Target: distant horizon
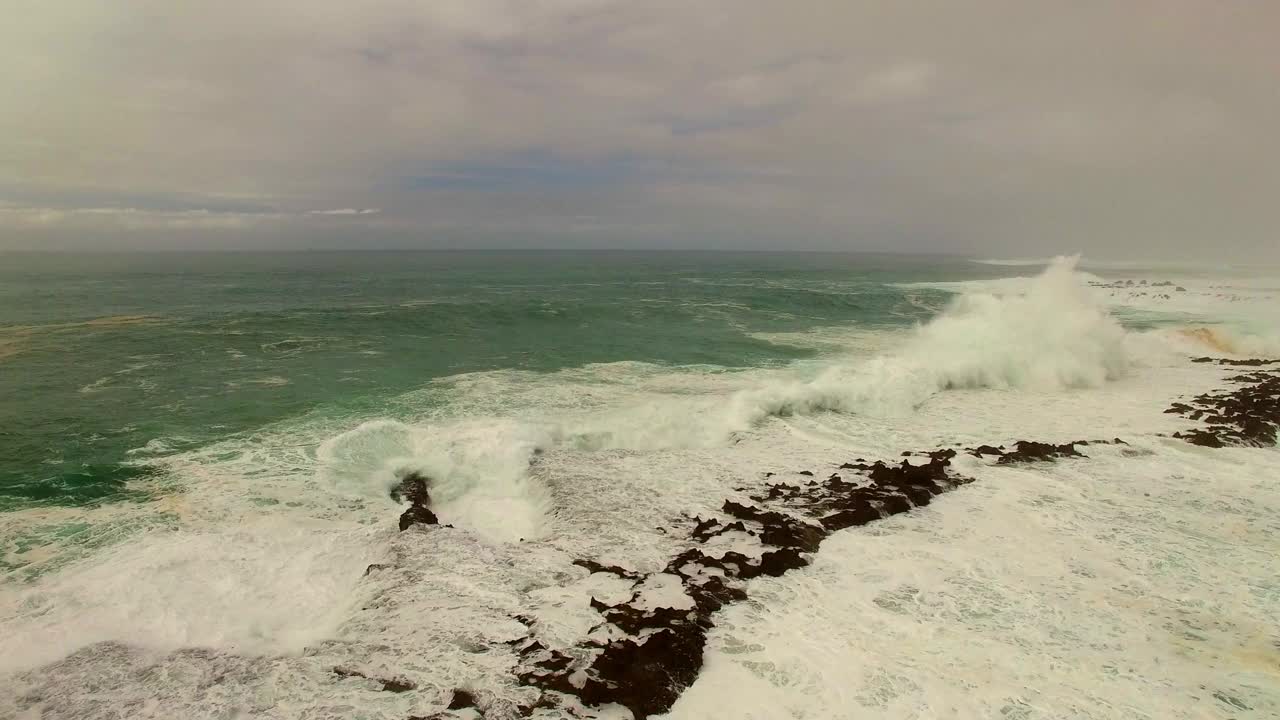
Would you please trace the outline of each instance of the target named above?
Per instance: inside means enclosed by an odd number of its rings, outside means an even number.
[[[991,267],[1020,268],[1037,268],[1051,264],[1056,257],[1079,256],[1080,266],[1104,269],[1186,269],[1198,264],[1207,269],[1280,269],[1280,262],[1258,261],[1249,262],[1182,258],[1173,259],[1104,257],[1081,253],[1067,252],[1041,257],[995,257],[936,250],[888,250],[854,249],[847,250],[803,249],[663,247],[578,248],[570,247],[456,247],[422,248],[380,247],[376,248],[123,248],[95,250],[0,248],[0,255],[72,256],[76,257],[164,255],[243,255],[252,256],[330,254],[464,254],[487,255],[513,254],[662,255],[802,255],[871,256],[960,260]]]

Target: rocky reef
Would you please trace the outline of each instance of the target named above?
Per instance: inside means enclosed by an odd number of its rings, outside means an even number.
[[[1233,387],[1223,390],[1205,393],[1183,402],[1175,402],[1165,412],[1205,423],[1205,426],[1175,433],[1174,436],[1196,445],[1217,448],[1233,445],[1242,446],[1269,446],[1275,444],[1277,429],[1280,425],[1280,369],[1261,369],[1280,364],[1280,360],[1253,359],[1231,360],[1204,357],[1193,359],[1198,363],[1212,363],[1224,366],[1260,368],[1251,372],[1227,378]]]
[[[835,532],[865,525],[928,505],[938,496],[974,481],[952,467],[959,451],[996,465],[1051,462],[1088,457],[1081,449],[1094,445],[1127,444],[1120,438],[1059,443],[1019,440],[1010,447],[986,445],[965,448],[904,452],[896,463],[859,459],[830,466],[830,471],[797,470],[785,482],[768,472],[754,489],[741,487],[721,505],[718,516],[689,518],[688,523],[660,530],[687,539],[683,549],[656,572],[645,573],[580,557],[572,563],[591,574],[604,573],[631,583],[629,599],[611,605],[592,596],[589,603],[600,619],[582,643],[557,648],[539,635],[533,618],[515,617],[529,632],[510,643],[516,656],[514,683],[539,690],[537,701],[514,709],[521,717],[571,712],[573,707],[623,706],[638,720],[669,711],[684,690],[695,681],[703,665],[707,637],[719,609],[748,598],[749,580],[763,576],[776,577],[809,564],[825,539]],[[1273,444],[1280,419],[1280,375],[1274,370],[1259,370],[1229,379],[1236,387],[1176,403],[1167,412],[1206,422],[1208,426],[1174,434],[1188,442],[1211,447]],[[429,508],[428,478],[409,474],[392,494],[411,503],[399,520],[401,529],[439,523]],[[485,699],[459,688],[437,718],[485,717]],[[1194,361],[1259,368],[1279,361],[1198,359]],[[377,679],[387,690],[398,691],[397,681]]]

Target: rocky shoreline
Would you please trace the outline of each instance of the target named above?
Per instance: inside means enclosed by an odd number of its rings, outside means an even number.
[[[1177,433],[1173,436],[1197,445],[1219,448],[1231,445],[1244,446],[1267,446],[1275,443],[1277,429],[1280,425],[1280,360],[1251,359],[1247,360],[1229,360],[1204,357],[1192,360],[1198,363],[1212,363],[1223,366],[1259,368],[1251,372],[1227,378],[1236,387],[1199,395],[1186,402],[1177,402],[1164,412],[1183,416],[1192,420],[1204,422],[1208,425]]]
[[[538,701],[515,709],[519,716],[530,717],[538,710],[556,708],[573,714],[574,707],[598,707],[612,704],[628,708],[637,720],[667,712],[701,671],[708,632],[718,609],[748,598],[749,580],[762,576],[776,577],[809,564],[825,538],[842,529],[858,527],[931,504],[933,498],[974,481],[951,467],[959,451],[998,464],[1045,462],[1087,457],[1080,448],[1100,444],[1127,444],[1118,438],[1057,444],[1019,439],[1011,449],[993,445],[905,453],[897,464],[859,458],[833,466],[825,479],[818,480],[813,470],[800,470],[786,481],[776,481],[773,473],[766,474],[763,489],[736,488],[740,496],[724,500],[719,517],[691,517],[691,525],[664,529],[669,534],[683,533],[689,544],[657,573],[642,573],[580,557],[573,564],[592,573],[604,573],[631,582],[631,599],[611,605],[592,597],[590,605],[601,617],[584,642],[568,647],[549,647],[540,636],[536,620],[522,616],[514,618],[528,629],[525,636],[510,643],[518,658],[514,671],[514,682],[541,692]],[[1260,369],[1227,379],[1236,386],[1173,404],[1167,411],[1207,425],[1175,433],[1174,437],[1206,447],[1274,445],[1280,420],[1280,360],[1221,360],[1197,357],[1195,361]],[[405,477],[392,496],[410,502],[400,519],[400,529],[426,531],[439,522],[429,508],[429,478],[414,474]],[[485,697],[457,688],[444,711],[407,720],[485,717]],[[380,680],[388,691],[399,691],[398,679]]]

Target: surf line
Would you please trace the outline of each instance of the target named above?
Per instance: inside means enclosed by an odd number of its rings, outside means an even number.
[[[861,459],[843,463],[821,481],[809,470],[799,471],[792,482],[768,482],[775,475],[769,472],[761,489],[735,488],[742,500],[726,499],[721,508],[722,518],[692,518],[693,528],[685,530],[690,544],[657,573],[642,573],[581,558],[572,563],[592,573],[608,573],[632,582],[630,599],[611,606],[592,597],[589,604],[603,619],[584,640],[570,647],[552,649],[540,640],[537,619],[522,615],[514,618],[528,629],[526,636],[510,642],[517,657],[513,672],[518,685],[538,689],[539,699],[516,710],[526,718],[538,709],[617,704],[630,710],[636,720],[667,712],[699,675],[714,614],[726,605],[747,599],[747,581],[761,576],[778,577],[809,564],[823,540],[839,530],[861,526],[931,504],[933,498],[974,481],[951,467],[958,450],[946,449],[905,453],[897,464]],[[1274,445],[1280,421],[1280,360],[1218,360],[1198,357],[1195,361],[1257,368],[1254,372],[1226,379],[1235,387],[1174,404],[1166,411],[1208,424],[1173,436],[1191,443],[1210,447]],[[1097,444],[1128,445],[1119,438],[1058,444],[1021,440],[1011,447],[984,445],[961,450],[980,459],[995,457],[995,464],[1034,463],[1088,457],[1079,448]],[[401,530],[425,531],[438,522],[429,509],[428,477],[409,476],[395,496],[411,503],[400,519]],[[445,710],[474,709],[482,718],[491,701],[484,693],[458,688]],[[717,556],[703,550],[708,540],[732,532],[749,552],[727,551]]]

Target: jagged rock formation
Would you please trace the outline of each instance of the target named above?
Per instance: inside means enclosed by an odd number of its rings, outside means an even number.
[[[1201,394],[1185,402],[1175,402],[1165,412],[1204,422],[1206,426],[1177,433],[1173,436],[1197,445],[1216,448],[1232,445],[1243,446],[1268,446],[1276,444],[1277,430],[1280,425],[1280,373],[1276,370],[1258,370],[1253,372],[1231,377],[1226,380],[1238,386],[1231,389]],[[1194,358],[1194,362],[1257,368],[1280,363],[1280,360],[1248,359],[1243,361],[1207,358]]]

